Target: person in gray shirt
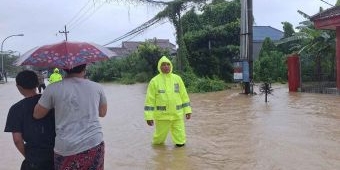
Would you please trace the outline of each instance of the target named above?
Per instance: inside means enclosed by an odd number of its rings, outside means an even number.
[[[55,169],[85,169],[104,170],[104,145],[102,129],[101,125],[99,121],[99,117],[105,117],[107,110],[107,102],[102,85],[84,78],[86,71],[86,64],[85,64],[69,69],[63,69],[68,74],[62,81],[51,84],[46,88],[34,110],[33,118],[40,119],[47,115],[48,111],[53,108],[55,109],[55,115],[56,135],[54,151],[55,155],[54,159]]]

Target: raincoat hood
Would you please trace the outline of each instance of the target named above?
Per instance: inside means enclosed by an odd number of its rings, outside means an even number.
[[[55,68],[54,71],[54,73],[59,73],[59,69],[57,68]]]
[[[170,65],[170,72],[168,74],[172,73],[173,69],[173,66],[171,62],[166,56],[162,56],[158,62],[158,66],[157,67],[160,74],[164,74],[161,70],[161,64],[165,62],[165,63],[169,63]]]

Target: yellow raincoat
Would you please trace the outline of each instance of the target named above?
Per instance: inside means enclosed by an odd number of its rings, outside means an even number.
[[[173,66],[169,59],[164,56],[158,61],[158,68],[159,74],[154,77],[150,82],[148,86],[145,102],[144,111],[144,120],[154,120],[156,126],[153,139],[153,144],[159,144],[164,143],[165,140],[169,131],[171,131],[172,139],[175,144],[185,144],[185,138],[184,115],[192,113],[189,97],[187,93],[186,88],[180,76],[172,73]],[[162,73],[161,68],[161,63],[169,63],[171,68],[169,73]]]
[[[51,84],[62,80],[62,75],[59,73],[59,69],[57,68],[55,68],[53,73],[50,75],[49,80],[50,85]]]

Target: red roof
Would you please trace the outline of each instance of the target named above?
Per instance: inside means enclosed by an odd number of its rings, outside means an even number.
[[[330,29],[335,30],[337,26],[340,26],[340,6],[335,6],[333,7],[328,9],[324,11],[318,13],[314,15],[309,19],[314,22],[315,27],[319,29]]]

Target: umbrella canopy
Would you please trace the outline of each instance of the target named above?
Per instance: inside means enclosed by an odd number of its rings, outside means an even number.
[[[82,42],[76,42],[64,41],[59,43],[37,47],[30,50],[18,58],[14,64],[18,66],[23,65],[29,65],[39,67],[55,67],[63,69],[70,69],[76,66],[80,65],[108,59],[117,56],[114,52],[104,47],[94,43]]]

